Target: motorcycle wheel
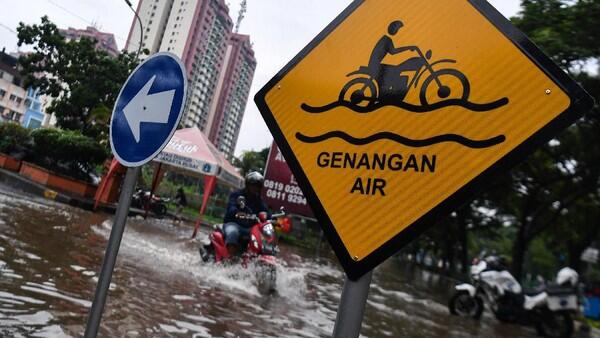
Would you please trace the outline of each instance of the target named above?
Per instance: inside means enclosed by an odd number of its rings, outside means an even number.
[[[423,82],[420,93],[420,101],[423,106],[428,106],[436,102],[440,102],[439,100],[431,102],[433,98],[445,100],[448,99],[459,99],[464,101],[468,100],[470,93],[470,84],[466,76],[459,71],[454,69],[442,69],[433,73]],[[462,88],[462,92],[452,92],[452,89],[447,85],[449,80],[453,83],[459,83]],[[437,77],[442,84],[442,88],[437,88],[438,84],[435,80]],[[433,92],[436,95],[429,95]]]
[[[540,319],[541,319],[536,325],[536,330],[541,336],[553,338],[567,338],[572,336],[574,331],[574,325],[573,320],[568,312],[554,312],[548,309],[544,310]]]
[[[258,273],[257,280],[257,285],[258,291],[262,294],[270,294],[276,292],[276,286],[277,274],[276,267],[271,265],[260,266]]]
[[[200,245],[199,249],[199,253],[203,262],[205,263],[210,262],[215,260],[214,248],[210,245]]]
[[[478,297],[473,297],[467,292],[456,292],[452,297],[449,302],[449,310],[452,315],[457,315],[461,317],[469,317],[475,319],[480,319],[484,308],[483,301]]]
[[[374,104],[377,98],[378,94],[377,86],[373,80],[364,77],[360,77],[351,80],[344,86],[340,93],[339,98],[339,102],[348,102],[357,107],[362,108],[369,108]]]
[[[167,209],[165,205],[163,204],[156,204],[155,206],[154,204],[153,210],[156,215],[157,216],[161,217],[165,215],[167,213]]]

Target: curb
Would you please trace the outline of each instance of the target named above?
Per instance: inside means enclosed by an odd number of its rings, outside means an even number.
[[[23,177],[17,173],[9,171],[4,169],[0,169],[0,182],[15,189],[19,190],[48,199],[81,208],[87,210],[93,210],[93,200],[72,196],[55,190]]]
[[[98,211],[113,214],[116,212],[117,204],[105,204],[101,203],[96,210],[94,210],[94,200],[70,195],[53,189],[46,186],[23,177],[17,173],[0,168],[0,183],[17,190],[33,195],[90,211]],[[130,208],[129,212],[129,216],[145,215],[145,210],[134,208]],[[166,216],[175,219],[175,214],[169,211]],[[184,216],[182,219],[187,222],[196,222]],[[210,224],[202,220],[201,225],[206,226],[210,226]],[[153,214],[149,212],[149,217]]]

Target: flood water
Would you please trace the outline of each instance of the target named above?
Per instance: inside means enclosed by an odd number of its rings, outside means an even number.
[[[169,220],[141,220],[130,217],[123,240],[100,331],[101,337],[331,337],[343,281],[343,273],[333,258],[316,258],[314,253],[283,246],[281,256],[284,265],[278,268],[278,294],[263,297],[257,290],[253,270],[202,264],[197,253],[197,243],[189,241],[190,227],[173,227]],[[50,201],[29,196],[0,187],[0,337],[80,337],[83,333],[112,221],[111,215],[88,212]],[[446,304],[451,285],[436,275],[418,270],[404,268],[393,258],[375,270],[362,329],[362,337],[535,337],[534,330],[499,323],[487,314],[480,322],[449,316]]]

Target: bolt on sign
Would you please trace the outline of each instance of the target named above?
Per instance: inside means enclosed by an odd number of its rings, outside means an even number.
[[[577,119],[594,104],[590,96],[551,61],[530,41],[484,0],[356,0],[304,49],[255,96],[256,103],[311,205],[348,276],[354,280],[372,269],[412,240],[430,225],[464,202],[496,173],[505,171]]]

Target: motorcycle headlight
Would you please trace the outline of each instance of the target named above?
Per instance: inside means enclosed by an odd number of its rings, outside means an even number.
[[[259,249],[259,244],[255,236],[253,235],[251,235],[251,241],[253,246],[257,249]]]
[[[270,238],[274,235],[274,228],[272,224],[268,224],[264,225],[262,232],[265,237]]]

